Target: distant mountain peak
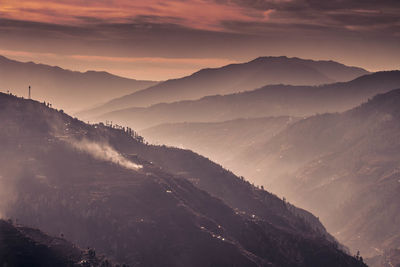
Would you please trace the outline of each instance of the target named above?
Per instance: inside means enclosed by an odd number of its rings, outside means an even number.
[[[97,115],[119,109],[134,107],[145,107],[159,103],[169,103],[184,100],[195,100],[210,95],[223,95],[240,92],[253,90],[266,85],[277,84],[304,85],[318,85],[341,81],[348,81],[360,76],[370,73],[363,69],[354,67],[350,67],[337,63],[329,63],[320,61],[306,60],[298,58],[289,58],[285,56],[277,57],[260,57],[248,62],[231,64],[217,68],[208,68],[200,70],[188,76],[182,78],[169,80],[156,85],[122,97],[116,98],[99,107],[79,113],[78,116],[89,119],[93,118]]]

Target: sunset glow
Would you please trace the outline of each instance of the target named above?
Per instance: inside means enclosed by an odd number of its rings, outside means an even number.
[[[350,65],[360,65],[370,70],[395,69],[399,67],[400,55],[398,48],[400,44],[399,21],[400,4],[396,1],[358,1],[270,0],[254,1],[232,0],[177,0],[165,1],[153,0],[143,1],[129,0],[86,1],[80,0],[61,1],[41,0],[0,0],[0,49],[3,55],[24,61],[32,60],[77,70],[103,69],[116,74],[136,78],[160,80],[187,75],[207,66],[220,66],[227,63],[249,60],[261,55],[280,55],[297,56],[313,59],[334,59]]]
[[[39,22],[59,24],[69,24],[74,25],[95,23],[101,21],[112,23],[125,23],[134,21],[136,19],[143,19],[144,21],[177,24],[186,27],[209,30],[224,30],[220,23],[225,20],[236,20],[246,22],[266,20],[271,10],[252,10],[251,12],[245,8],[232,4],[220,4],[216,2],[207,0],[201,0],[181,1],[177,0],[167,1],[152,0],[144,1],[129,1],[125,0],[103,1],[50,1],[46,0],[40,1],[23,1],[3,0],[1,8],[2,17],[4,18],[20,20],[22,18],[32,21]]]

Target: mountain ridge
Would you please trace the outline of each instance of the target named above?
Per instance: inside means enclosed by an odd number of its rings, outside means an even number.
[[[84,72],[68,70],[57,66],[51,66],[44,64],[31,62],[21,62],[0,56],[0,88],[4,91],[8,90],[14,94],[27,97],[28,86],[32,86],[32,97],[37,100],[49,102],[60,108],[71,111],[76,111],[100,104],[107,101],[112,98],[119,96],[154,85],[157,82],[149,81],[143,81],[120,77],[104,71],[93,71],[91,70]]]
[[[318,113],[344,111],[357,105],[378,93],[390,91],[400,85],[400,71],[386,71],[366,75],[355,79],[351,81],[317,86],[270,85],[250,91],[235,94],[207,96],[197,100],[188,100],[170,103],[161,103],[145,108],[137,107],[119,110],[104,114],[93,119],[97,121],[108,120],[129,125],[140,130],[164,123],[185,122],[210,122],[230,120],[238,118],[243,118],[277,116],[294,116],[298,117],[307,116]]]
[[[228,121],[207,123],[203,122],[165,123],[149,128],[140,131],[146,140],[154,144],[163,144],[192,150],[217,162],[224,166],[229,166],[228,162],[233,159],[245,149],[248,145],[249,140],[253,143],[261,142],[268,138],[270,138],[285,128],[301,118],[286,116],[281,117],[269,117],[240,119],[236,119]]]
[[[85,118],[91,117],[97,114],[119,109],[133,107],[144,107],[164,102],[172,102],[186,100],[191,100],[203,97],[207,95],[226,94],[249,90],[270,84],[274,84],[281,83],[299,85],[311,85],[329,83],[336,81],[346,81],[359,76],[369,73],[361,68],[353,67],[349,67],[339,63],[331,61],[321,61],[305,60],[297,58],[279,57],[260,57],[249,62],[232,64],[217,68],[211,68],[203,69],[183,78],[169,80],[141,91],[113,100],[100,107],[82,112],[78,113],[78,116]],[[328,78],[332,74],[335,78]]]

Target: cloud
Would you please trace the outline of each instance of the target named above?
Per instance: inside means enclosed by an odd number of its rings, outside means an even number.
[[[253,20],[253,18],[244,12],[242,7],[235,5],[225,5],[213,1],[201,0],[197,0],[183,1],[179,0],[161,1],[156,0],[138,1],[117,0],[113,1],[58,1],[56,2],[47,0],[33,1],[34,0],[26,1],[3,0],[1,17],[4,18],[17,20],[21,18],[29,18],[30,21],[43,22],[57,24],[68,24],[73,25],[98,23],[99,19],[108,21],[110,23],[128,23],[132,22],[145,21],[149,23],[174,23],[185,27],[189,27],[194,29],[217,30],[222,30],[219,26],[219,21],[225,19],[248,20]]]
[[[400,2],[395,0],[380,0],[382,1],[370,0],[361,1],[359,0],[334,0],[330,1],[310,0],[214,0],[228,4],[235,4],[246,8],[261,11],[271,11],[268,22],[272,25],[279,24],[289,29],[293,29],[293,25],[317,25],[323,28],[330,28],[335,31],[338,30],[347,30],[351,26],[358,26],[353,28],[361,29],[363,27],[372,31],[379,31],[383,28],[390,30],[395,25],[400,25]],[[238,24],[252,24],[247,21],[235,22]],[[393,31],[385,33],[395,36],[397,32]],[[262,32],[262,29],[258,28],[258,32]],[[254,23],[256,25],[260,23],[259,21]],[[267,27],[269,23],[265,23]]]
[[[171,24],[186,28],[211,31],[223,31],[241,33],[249,33],[248,30],[253,30],[250,34],[268,34],[267,28],[251,27],[244,29],[240,27],[235,28],[231,25],[249,24],[259,25],[263,23],[273,25],[278,24],[285,26],[289,29],[293,25],[316,25],[335,29],[348,30],[350,25],[358,28],[369,25],[371,30],[392,29],[394,25],[399,25],[400,2],[396,0],[383,0],[379,1],[373,0],[334,0],[330,1],[310,0],[179,0],[164,1],[154,0],[141,1],[123,0],[91,1],[73,0],[69,1],[29,0],[18,1],[12,0],[2,0],[0,17],[4,19],[18,20],[23,17],[31,21],[53,24],[58,24],[80,26],[84,28],[89,25],[110,24],[144,26],[151,27],[155,24]],[[226,27],[226,21],[231,21],[230,27]],[[395,36],[396,32],[391,33]]]
[[[387,68],[397,68],[400,58],[398,50],[400,43],[400,24],[399,20],[400,4],[399,0],[334,0],[330,1],[312,0],[172,0],[168,1],[154,0],[103,0],[99,1],[65,0],[56,1],[44,0],[0,0],[0,49],[38,53],[56,54],[59,58],[50,60],[50,56],[44,57],[49,64],[59,64],[63,67],[80,70],[90,69],[103,69],[121,75],[137,78],[163,79],[182,76],[204,67],[209,63],[213,67],[221,63],[248,60],[261,55],[280,55],[297,56],[318,59],[336,59],[352,65],[368,64],[363,66],[370,69]],[[187,58],[187,62],[175,60],[179,58]],[[357,50],[357,53],[347,52],[351,48]],[[367,56],[372,63],[366,62]]]

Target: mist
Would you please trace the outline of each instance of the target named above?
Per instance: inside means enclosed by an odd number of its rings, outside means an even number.
[[[142,165],[137,164],[127,159],[119,153],[109,145],[104,143],[99,143],[87,140],[86,138],[81,140],[77,140],[69,141],[72,146],[81,151],[89,154],[95,158],[101,160],[108,161],[121,166],[128,169],[137,171],[142,168]]]

